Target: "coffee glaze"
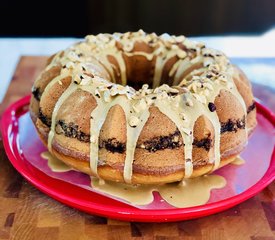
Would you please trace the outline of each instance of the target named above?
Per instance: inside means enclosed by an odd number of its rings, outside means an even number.
[[[42,152],[41,155],[42,158],[48,161],[48,167],[54,172],[66,172],[72,170],[72,168],[67,165],[63,162],[54,156],[48,151],[44,151],[46,152]]]
[[[55,106],[52,115],[50,132],[48,136],[48,147],[51,152],[55,131],[57,114],[61,106],[71,94],[79,88],[92,94],[96,100],[97,106],[91,113],[90,124],[90,166],[92,174],[98,177],[97,170],[100,161],[98,157],[99,141],[98,141],[101,128],[111,107],[115,105],[121,106],[125,114],[127,125],[126,159],[124,165],[123,175],[125,183],[131,183],[132,179],[134,154],[139,136],[144,125],[149,117],[149,107],[154,106],[173,121],[179,130],[183,140],[185,157],[184,164],[184,178],[189,178],[193,172],[192,154],[193,142],[193,128],[196,121],[202,115],[208,117],[214,128],[214,159],[209,159],[209,163],[213,165],[212,171],[218,168],[220,164],[220,123],[216,111],[210,111],[208,106],[215,101],[216,96],[223,90],[228,91],[238,99],[242,106],[245,120],[245,128],[247,133],[246,114],[246,106],[234,83],[233,78],[239,74],[221,52],[207,48],[202,44],[193,42],[182,36],[172,36],[165,34],[158,36],[154,34],[147,34],[142,31],[131,33],[100,34],[96,36],[87,36],[85,41],[76,44],[64,51],[56,55],[48,66],[46,70],[56,65],[62,65],[61,74],[50,82],[46,87],[45,92],[54,84],[66,77],[71,77],[71,84],[60,97]],[[152,90],[146,83],[138,91],[127,85],[127,72],[123,55],[140,55],[146,57],[148,61],[155,59],[155,67],[152,85]],[[173,80],[172,87],[161,83],[162,68],[172,57],[177,59],[170,70],[169,75]],[[143,42],[151,46],[152,53],[133,51],[136,42]],[[103,65],[109,74],[101,77],[94,67],[95,63]],[[117,69],[120,73],[120,84],[116,84],[117,79],[114,75]],[[116,60],[119,69],[110,61],[110,57]]]
[[[172,206],[180,208],[187,207],[202,205],[208,202],[209,198],[210,198],[211,190],[223,188],[226,184],[226,180],[222,176],[214,175],[206,175],[201,177],[185,179],[180,182],[176,182],[167,184],[159,185],[132,185],[107,181],[101,181],[97,178],[91,178],[91,184],[92,188],[96,190],[124,200],[132,204],[137,205],[146,205],[151,203],[154,199],[153,194],[154,191],[158,192],[163,199]]]
[[[238,156],[237,156],[234,161],[231,162],[231,164],[236,165],[241,165],[245,164],[245,161],[242,157]]]
[[[105,181],[99,178],[91,177],[91,187],[98,191],[124,200],[135,205],[147,205],[153,202],[154,199],[153,192],[158,192],[160,195],[166,202],[175,207],[188,207],[201,205],[207,203],[210,197],[211,190],[221,188],[226,185],[226,180],[222,176],[214,175],[206,175],[201,177],[189,179],[182,180],[184,181],[160,185],[137,185],[120,183],[109,181]],[[73,169],[68,166],[49,152],[46,151],[41,153],[41,157],[47,160],[49,168],[54,172],[67,172]]]

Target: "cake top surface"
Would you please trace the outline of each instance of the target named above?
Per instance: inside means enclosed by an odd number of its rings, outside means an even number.
[[[57,54],[50,65],[59,64],[63,66],[60,74],[67,74],[72,76],[75,83],[83,86],[96,85],[96,93],[103,92],[105,97],[106,101],[110,100],[110,96],[123,95],[130,99],[149,99],[173,98],[180,92],[189,93],[193,95],[198,99],[205,103],[205,97],[210,94],[217,82],[229,88],[231,87],[231,79],[234,72],[231,64],[226,56],[221,52],[217,50],[206,48],[204,44],[191,41],[183,36],[178,36],[170,35],[166,33],[158,36],[154,33],[148,34],[141,30],[134,32],[108,34],[88,35],[84,41],[75,44]],[[112,71],[112,67],[106,60],[106,56],[113,55],[117,57],[122,53],[125,54],[145,55],[147,59],[151,59],[155,56],[164,60],[176,56],[179,60],[188,64],[195,64],[200,61],[203,65],[203,71],[195,69],[190,75],[188,80],[185,78],[173,86],[169,86],[166,84],[159,85],[155,84],[152,89],[145,83],[138,91],[127,85],[127,79],[121,84],[117,84],[113,82]],[[90,62],[95,60],[94,58],[105,66],[109,71],[109,79],[102,77],[93,66]],[[150,48],[144,51],[134,48],[137,42],[146,44]],[[175,74],[177,65],[171,69],[169,74]]]

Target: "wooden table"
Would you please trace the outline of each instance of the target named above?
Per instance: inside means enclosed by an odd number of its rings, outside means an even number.
[[[66,240],[91,239],[156,239],[160,240],[189,239],[211,239],[224,240],[222,239],[243,240],[247,239],[256,240],[275,240],[275,182],[271,184],[256,196],[229,210],[211,216],[198,219],[173,223],[149,223],[123,222],[106,218],[86,214],[66,206],[56,201],[42,193],[27,182],[12,166],[7,158],[1,140],[0,142],[0,239],[37,240],[51,239],[49,240],[62,239]],[[4,100],[0,107],[0,116],[7,105],[30,93],[31,86],[35,78],[43,67],[45,62],[45,57],[22,57],[19,63]],[[270,108],[275,109],[275,99],[272,95],[272,91],[257,85],[255,95],[261,97]]]

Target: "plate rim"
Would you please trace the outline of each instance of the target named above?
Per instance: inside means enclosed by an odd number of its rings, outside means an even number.
[[[65,190],[61,193],[56,190],[51,188],[35,177],[35,174],[31,173],[26,166],[22,168],[18,161],[18,157],[22,163],[22,158],[18,152],[19,148],[13,149],[13,142],[18,140],[18,121],[19,117],[28,111],[25,107],[29,105],[31,96],[29,95],[18,100],[7,108],[2,115],[1,120],[2,141],[8,158],[15,169],[29,182],[41,191],[53,198],[69,206],[91,214],[95,214],[101,216],[108,217],[125,221],[150,222],[168,222],[186,220],[210,215],[230,208],[254,196],[268,185],[275,180],[275,146],[272,153],[270,164],[264,176],[255,184],[245,191],[232,197],[216,202],[193,207],[169,209],[157,209],[153,210],[147,209],[139,209],[125,204],[125,207],[116,207],[108,206],[91,202],[85,203],[76,197],[71,196],[70,190]],[[275,127],[275,114],[266,107],[256,101],[258,113],[262,115]],[[70,183],[65,182],[61,180],[52,178],[30,164],[28,163],[30,165],[40,174],[44,174],[46,177],[58,182],[62,182],[66,185],[75,186]],[[15,137],[11,140],[10,138],[13,133]],[[84,191],[86,191],[91,194],[90,191],[80,188]],[[98,195],[97,193],[91,193]],[[81,188],[76,186],[74,187]]]

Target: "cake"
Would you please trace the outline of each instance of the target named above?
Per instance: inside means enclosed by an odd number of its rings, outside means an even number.
[[[207,47],[201,43],[194,42],[182,36],[147,34],[141,30],[136,32],[90,35],[81,41],[50,57],[45,68],[38,77],[33,85],[30,107],[30,114],[33,122],[42,141],[53,155],[68,165],[81,172],[107,180],[132,184],[158,184],[179,181],[185,178],[192,178],[208,174],[234,160],[246,146],[248,137],[256,126],[256,110],[250,83],[244,73],[236,66],[230,63],[229,59],[221,52]]]

